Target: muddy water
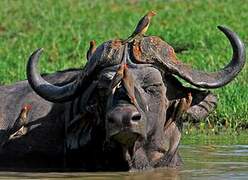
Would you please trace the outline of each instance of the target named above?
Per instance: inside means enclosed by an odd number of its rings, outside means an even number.
[[[248,145],[181,145],[180,150],[184,161],[184,165],[179,169],[172,169],[166,168],[154,170],[143,172],[115,172],[103,173],[99,172],[95,173],[84,173],[80,172],[66,173],[49,173],[7,172],[0,172],[0,179],[36,179],[73,179],[96,180],[101,180],[105,179],[110,180],[151,180],[170,179],[174,180],[183,179],[194,179],[198,180],[205,179],[211,180],[212,179],[248,179]]]

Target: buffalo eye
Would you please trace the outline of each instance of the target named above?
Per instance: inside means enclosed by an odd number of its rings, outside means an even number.
[[[150,87],[146,87],[145,90],[146,93],[152,94],[156,91],[156,87],[154,86],[148,86]]]
[[[160,94],[160,90],[161,84],[154,84],[144,87],[145,92],[150,95],[157,96]]]

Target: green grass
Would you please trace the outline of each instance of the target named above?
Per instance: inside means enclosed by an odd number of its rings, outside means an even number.
[[[239,132],[235,132],[231,129],[228,130],[222,131],[221,131],[216,134],[211,133],[213,132],[205,131],[201,132],[197,130],[193,130],[191,133],[185,134],[182,137],[182,144],[186,144],[191,145],[195,144],[196,145],[203,144],[207,145],[214,144],[221,144],[230,145],[237,144],[242,145],[240,144],[247,145],[247,135],[248,131],[247,130]]]
[[[150,10],[154,10],[158,13],[153,19],[147,34],[161,36],[170,44],[175,47],[184,46],[191,48],[187,51],[177,55],[181,60],[193,65],[193,67],[204,70],[213,71],[222,67],[228,62],[231,57],[231,48],[226,38],[216,28],[217,25],[225,25],[237,32],[247,45],[248,39],[248,0],[178,0],[144,1],[134,0],[124,1],[120,0],[116,1],[111,1],[93,0],[89,1],[71,0],[63,0],[55,1],[49,0],[35,1],[27,0],[17,1],[1,0],[0,6],[0,83],[6,84],[25,79],[25,68],[28,57],[32,51],[39,47],[43,47],[45,50],[41,63],[41,72],[48,72],[74,67],[81,67],[85,62],[85,55],[88,48],[88,44],[90,40],[95,39],[98,44],[110,39],[119,38],[125,38],[130,35],[140,17]],[[218,121],[226,120],[231,127],[237,127],[241,124],[248,124],[248,92],[247,88],[248,76],[248,70],[247,65],[237,78],[231,83],[225,87],[213,91],[219,96],[219,104],[216,112],[212,117]]]

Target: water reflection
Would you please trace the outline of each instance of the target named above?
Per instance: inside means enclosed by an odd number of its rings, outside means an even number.
[[[176,169],[170,168],[166,168],[153,170],[142,172],[136,172],[104,173],[99,172],[95,173],[84,173],[80,172],[66,173],[36,173],[4,172],[0,172],[0,179],[5,179],[9,178],[16,179],[31,179],[35,178],[56,179],[73,179],[96,180],[101,180],[105,179],[112,180],[150,180],[157,179],[155,180],[166,179],[174,180],[185,179],[248,179],[248,145],[230,145],[226,146],[220,145],[207,145],[202,146],[198,145],[181,145],[181,154],[184,160],[184,164],[183,167]]]

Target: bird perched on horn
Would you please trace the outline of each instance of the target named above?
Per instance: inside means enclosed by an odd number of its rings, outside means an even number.
[[[87,52],[87,60],[89,61],[94,52],[95,52],[96,48],[96,44],[95,40],[91,40],[93,41],[90,41],[90,46]]]
[[[134,31],[131,36],[130,36],[125,40],[122,42],[124,44],[128,42],[130,42],[137,36],[144,35],[145,33],[148,29],[149,25],[151,21],[151,18],[157,14],[153,11],[149,11],[146,15],[142,17],[138,23]]]

